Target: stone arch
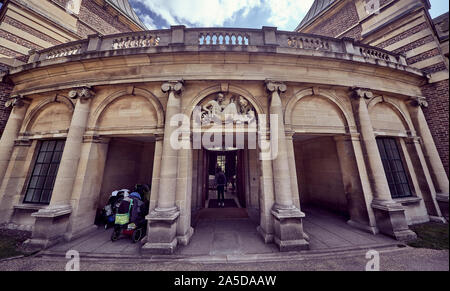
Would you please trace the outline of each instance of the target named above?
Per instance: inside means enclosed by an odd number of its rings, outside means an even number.
[[[201,101],[212,94],[217,93],[224,92],[220,83],[215,85],[207,88],[200,91],[189,105],[185,109],[184,114],[190,117],[192,116],[194,109]],[[264,114],[264,110],[263,107],[255,97],[248,91],[240,87],[235,85],[229,84],[228,88],[228,92],[235,93],[240,95],[246,98],[253,106],[255,108],[256,114]]]
[[[368,109],[369,113],[374,129],[385,130],[389,132],[394,131],[400,132],[402,131],[408,134],[411,130],[412,127],[408,121],[407,117],[398,105],[386,98],[382,96],[377,96],[371,100],[368,105]],[[377,106],[385,106],[390,109],[391,112],[384,110],[384,118],[378,119],[373,115],[378,114],[374,111],[377,109]]]
[[[92,123],[91,123],[94,128],[98,127],[102,117],[111,105],[123,98],[127,96],[141,97],[147,100],[155,111],[156,115],[157,127],[160,128],[164,126],[164,109],[158,98],[154,94],[147,90],[141,88],[133,87],[128,88],[120,90],[115,92],[111,94],[102,101],[93,112]]]
[[[341,120],[346,132],[350,131],[350,126],[352,126],[350,115],[346,111],[344,106],[339,99],[332,95],[322,91],[316,92],[311,88],[298,91],[289,101],[286,106],[284,117],[286,126],[292,126],[294,122],[292,117],[294,110],[300,101],[305,100],[312,97],[324,100],[333,107],[335,108],[335,112],[337,113]]]
[[[43,113],[48,110],[54,109],[53,113],[48,114],[48,118],[53,118],[53,120],[48,120],[48,122],[52,124],[61,127],[59,128],[51,128],[50,126],[48,131],[61,130],[66,130],[70,127],[71,117],[73,113],[74,109],[74,105],[71,100],[67,97],[59,94],[54,97],[48,97],[38,103],[30,112],[25,119],[23,125],[23,130],[26,132],[30,132]],[[55,116],[60,116],[65,114],[66,112],[68,116],[67,120],[54,120]],[[60,107],[58,108],[51,108],[53,107]]]

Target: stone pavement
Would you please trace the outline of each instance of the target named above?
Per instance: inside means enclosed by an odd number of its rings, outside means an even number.
[[[265,244],[256,230],[257,223],[248,218],[236,218],[226,219],[220,212],[229,213],[230,209],[217,209],[219,219],[213,219],[210,213],[197,221],[195,227],[195,232],[189,245],[179,247],[173,256],[151,256],[158,259],[167,258],[179,259],[183,258],[191,261],[256,260],[260,259],[273,260],[280,256],[285,257],[287,253],[280,253],[275,244]],[[307,209],[303,227],[310,238],[310,250],[297,253],[325,253],[340,252],[359,249],[378,248],[397,246],[399,242],[383,235],[373,235],[354,228],[348,225],[343,218],[319,209]],[[83,256],[114,258],[141,257],[140,250],[140,244],[133,244],[129,238],[123,236],[119,241],[111,242],[110,237],[112,230],[99,229],[94,232],[71,242],[61,244],[53,247],[42,254],[54,256],[58,255],[63,256],[69,250],[76,250]],[[244,209],[235,208],[237,213],[241,213]]]
[[[80,270],[85,271],[364,271],[368,260],[365,258],[366,250],[359,250],[344,255],[340,253],[331,255],[321,256],[305,254],[291,258],[284,258],[276,260],[263,262],[217,263],[193,262],[173,260],[163,262],[145,259],[121,259],[87,258],[81,257]],[[449,271],[449,250],[442,251],[426,249],[415,249],[409,247],[404,248],[380,250],[380,271]],[[64,271],[67,261],[64,257],[35,256],[0,262],[0,271]]]

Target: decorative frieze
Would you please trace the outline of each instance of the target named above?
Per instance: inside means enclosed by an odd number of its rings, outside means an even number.
[[[201,124],[220,123],[250,123],[256,120],[256,111],[252,105],[245,97],[229,93],[220,92],[209,96],[200,104],[201,112]]]

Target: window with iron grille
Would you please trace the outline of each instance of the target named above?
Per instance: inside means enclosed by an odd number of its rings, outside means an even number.
[[[393,138],[377,138],[377,142],[381,157],[388,182],[392,198],[397,198],[412,197],[412,192],[409,183],[408,179],[398,147],[396,140]]]
[[[36,159],[32,174],[29,182],[25,196],[24,203],[48,204],[50,201],[53,188],[64,147],[65,141],[63,140],[48,140],[40,142],[37,159]]]

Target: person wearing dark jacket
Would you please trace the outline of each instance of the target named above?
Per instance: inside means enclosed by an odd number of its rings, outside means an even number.
[[[227,180],[225,175],[221,168],[218,168],[217,172],[215,176],[215,183],[217,188],[218,200],[218,205],[224,207],[224,195],[225,187],[227,183]]]

